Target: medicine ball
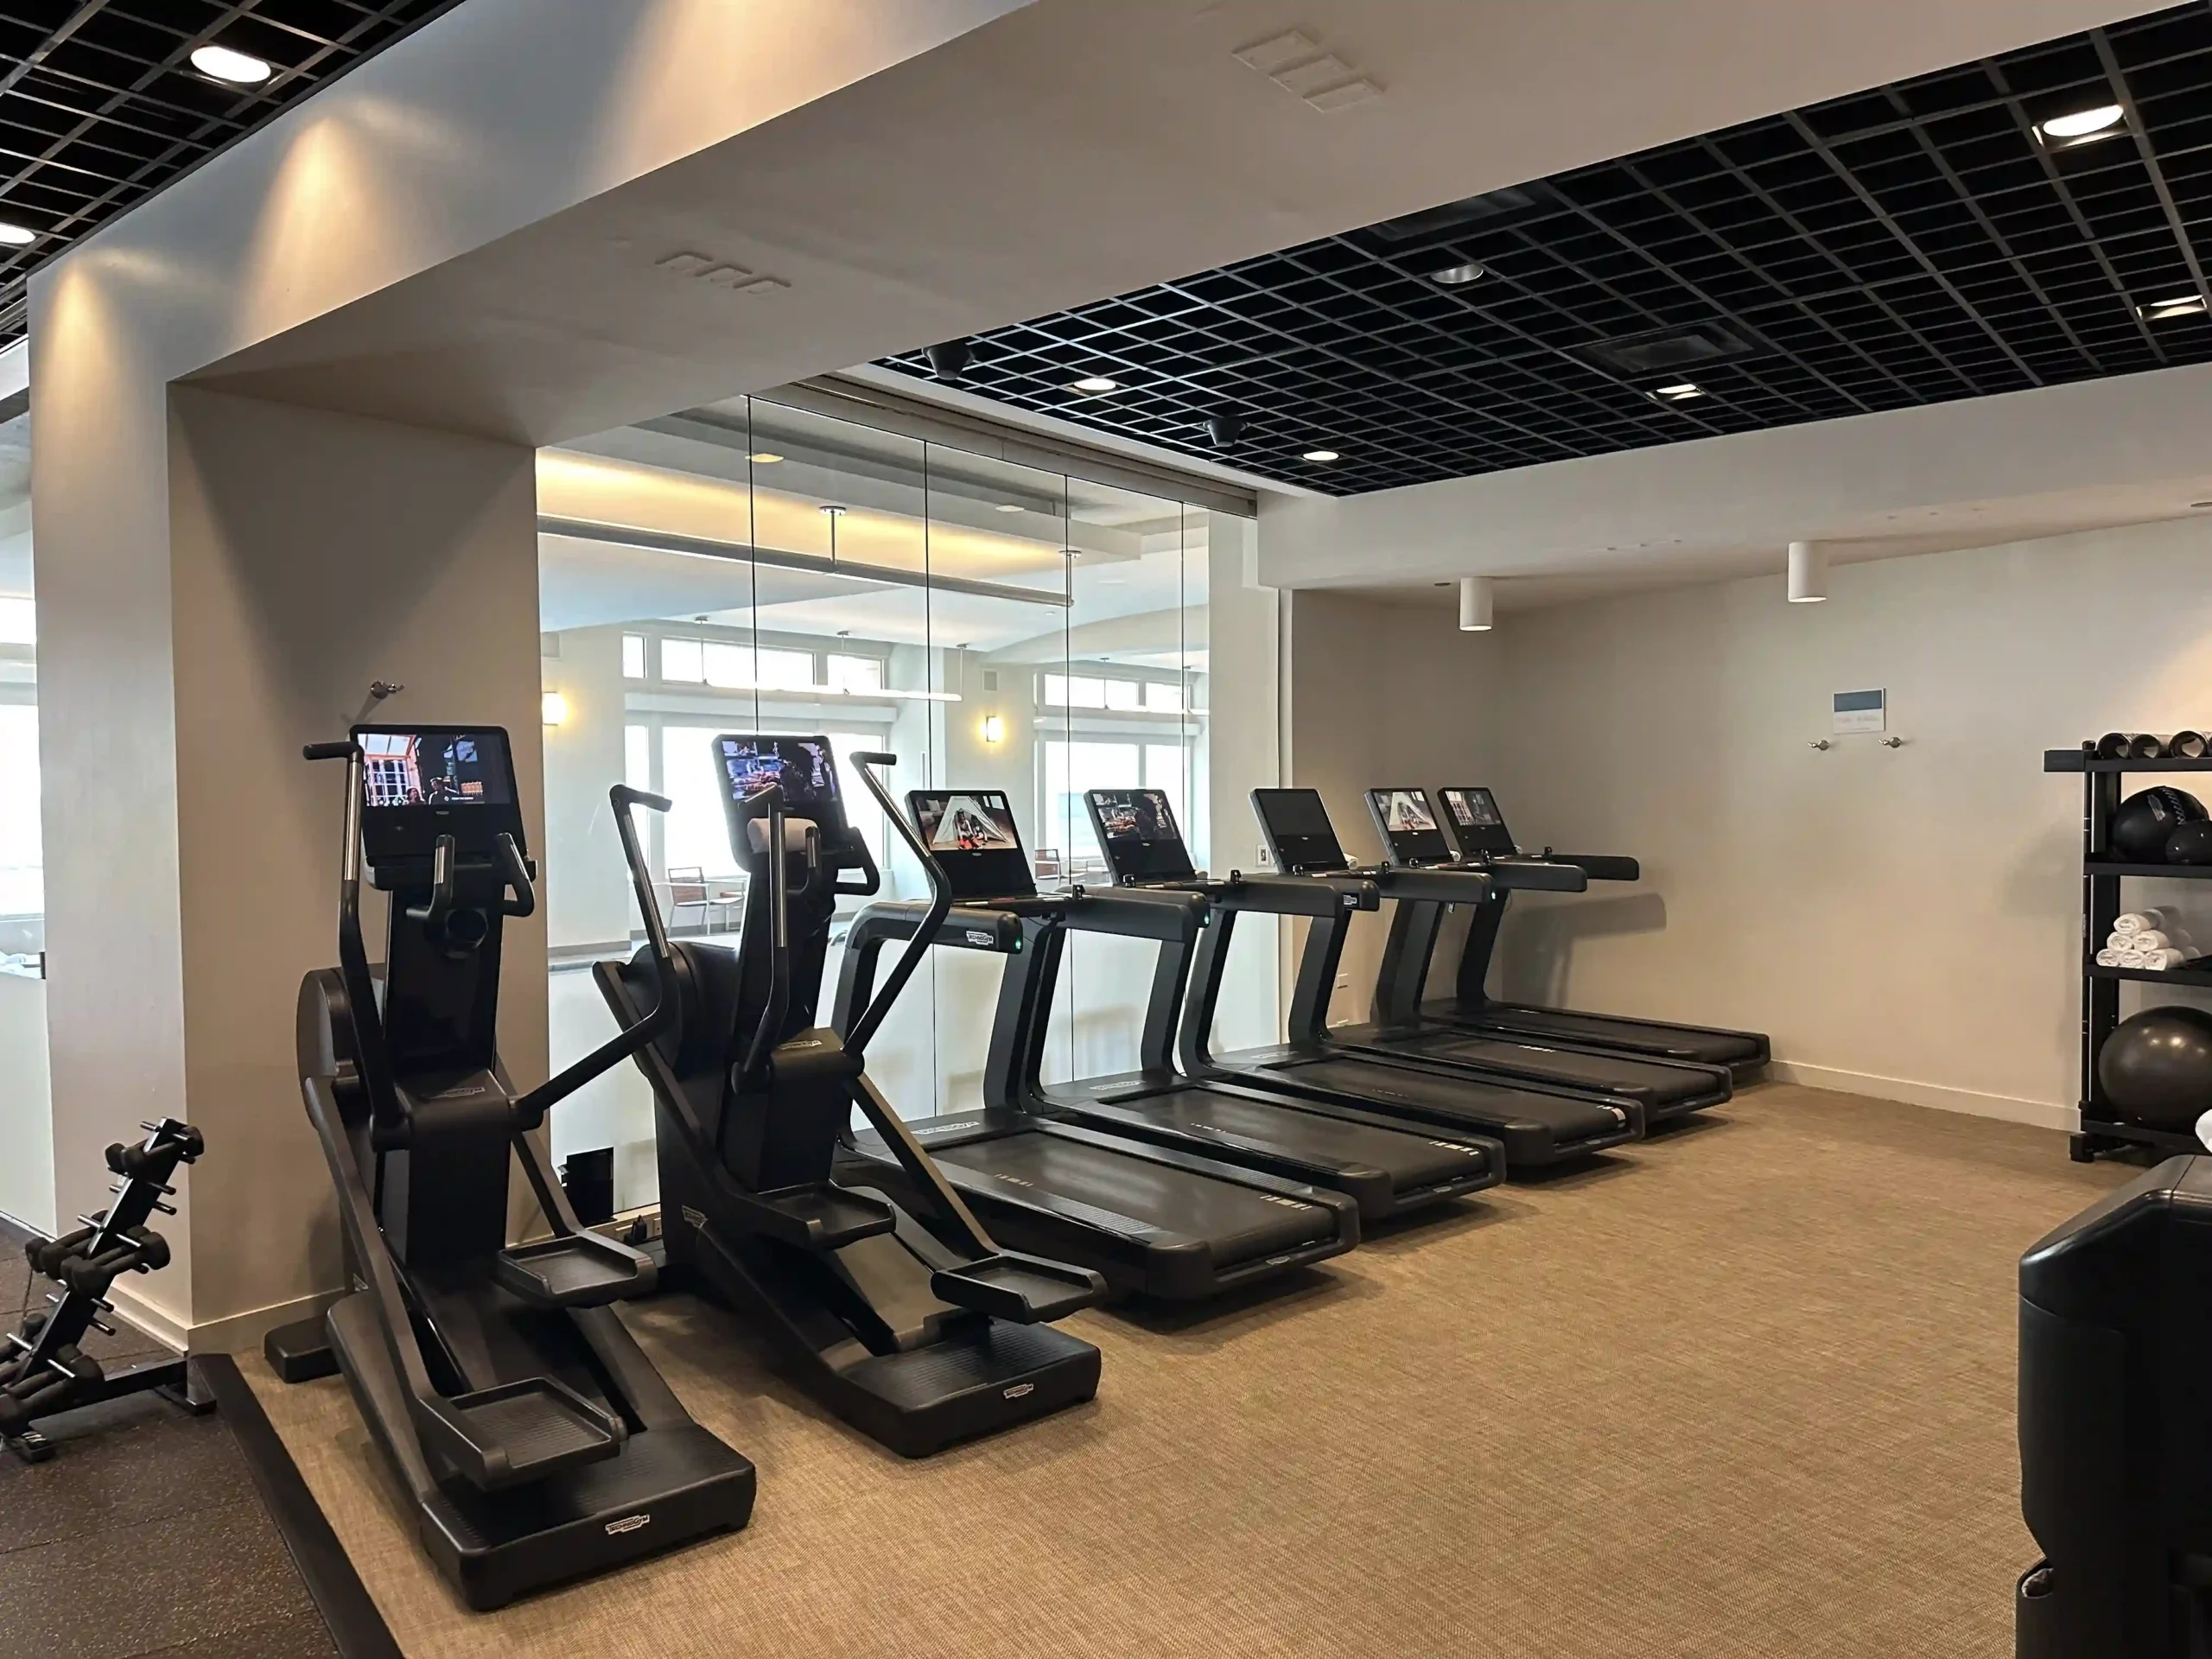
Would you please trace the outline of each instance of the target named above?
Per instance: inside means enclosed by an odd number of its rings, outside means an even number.
[[[2199,1115],[2212,1107],[2212,1013],[2193,1007],[2170,1005],[2145,1009],[2120,1023],[2100,1050],[2096,1073],[2110,1102],[2126,1116],[2151,1127],[2187,1134]]]
[[[2194,821],[2181,824],[2169,836],[2165,847],[2165,860],[2170,863],[2187,865],[2212,864],[2212,821]]]
[[[2110,837],[2113,852],[2120,861],[2140,863],[2164,862],[2166,857],[2166,845],[2174,830],[2184,823],[2206,820],[2207,812],[2196,798],[2178,789],[2163,786],[2141,791],[2122,803],[2111,822]]]

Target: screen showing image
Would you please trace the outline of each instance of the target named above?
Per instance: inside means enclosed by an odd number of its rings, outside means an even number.
[[[1516,849],[1491,790],[1478,786],[1449,786],[1441,791],[1445,809],[1465,854],[1510,855]]]
[[[741,803],[769,784],[782,784],[787,809],[797,816],[813,816],[806,810],[839,803],[839,788],[833,751],[828,738],[724,734],[715,740],[732,803]]]
[[[908,794],[909,807],[922,841],[944,869],[957,897],[967,899],[1025,895],[1034,892],[1034,884],[1007,796],[997,791],[917,791]]]
[[[1093,790],[1085,795],[1107,861],[1117,880],[1188,880],[1196,874],[1166,792],[1156,790]]]
[[[1368,793],[1370,810],[1394,861],[1405,865],[1449,861],[1452,850],[1432,809],[1425,790],[1393,788],[1371,790]]]
[[[1291,871],[1343,868],[1348,865],[1319,791],[1312,789],[1262,789],[1252,791],[1255,810],[1281,870]]]
[[[361,731],[357,736],[364,755],[364,806],[371,808],[411,806],[512,806],[514,803],[504,732],[490,731]]]

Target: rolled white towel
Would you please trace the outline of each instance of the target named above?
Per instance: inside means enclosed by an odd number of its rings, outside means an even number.
[[[2133,942],[2137,936],[2115,931],[2107,936],[2104,948],[2116,951],[2123,951],[2133,948]]]
[[[2184,953],[2177,950],[2164,949],[2142,953],[2139,965],[2146,970],[2164,971],[2180,968],[2188,959]]]
[[[2152,908],[2138,912],[2123,913],[2116,918],[2112,925],[2113,933],[2130,934],[2161,930],[2172,919],[2171,912],[2164,908]]]
[[[2098,965],[2110,968],[2122,966],[2125,953],[2116,949],[2108,947],[2097,951],[2094,960]]]
[[[2133,949],[2146,953],[2150,953],[2180,949],[2179,936],[2164,930],[2151,930],[2127,936]]]

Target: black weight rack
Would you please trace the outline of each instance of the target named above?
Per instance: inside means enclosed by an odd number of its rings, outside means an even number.
[[[2121,882],[2130,877],[2212,880],[2212,866],[2132,863],[2110,858],[2109,827],[2122,798],[2122,775],[2130,772],[2212,772],[2212,758],[2108,759],[2096,755],[2094,743],[2078,748],[2045,751],[2044,771],[2084,775],[2082,995],[2080,1129],[2070,1137],[2069,1152],[2075,1161],[2088,1162],[2101,1154],[2137,1145],[2166,1154],[2203,1151],[2196,1137],[2123,1121],[2105,1095],[2096,1071],[2101,1047],[2119,1022],[2120,982],[2128,980],[2212,988],[2212,958],[2196,958],[2183,968],[2161,970],[2101,966],[2094,961],[2097,950],[2122,912]]]

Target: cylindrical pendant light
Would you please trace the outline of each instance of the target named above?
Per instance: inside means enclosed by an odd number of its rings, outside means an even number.
[[[1821,602],[1827,599],[1827,558],[1823,546],[1809,541],[1796,541],[1789,543],[1787,594],[1789,603]]]
[[[1460,580],[1459,628],[1463,631],[1489,631],[1493,626],[1493,580],[1487,576],[1466,576]]]

